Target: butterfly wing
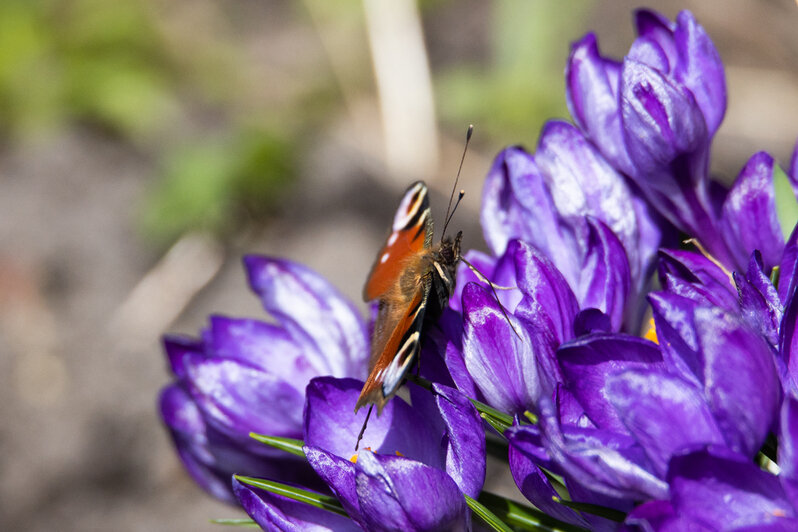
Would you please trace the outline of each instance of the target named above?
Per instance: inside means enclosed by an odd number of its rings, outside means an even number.
[[[421,334],[426,306],[431,286],[430,274],[419,278],[420,284],[413,293],[411,301],[395,304],[390,300],[382,301],[375,327],[372,345],[372,361],[370,373],[355,407],[355,411],[366,404],[377,404],[379,414],[389,399],[395,394],[403,379],[418,355],[421,339]]]
[[[423,182],[417,181],[408,188],[403,197],[395,215],[390,235],[377,256],[363,291],[364,300],[369,301],[383,297],[398,281],[404,271],[409,258],[431,245],[433,233],[427,187]]]

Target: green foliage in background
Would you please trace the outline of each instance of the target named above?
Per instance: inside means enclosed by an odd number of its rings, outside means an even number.
[[[360,1],[351,0],[333,9],[320,0],[268,7],[288,27],[304,28],[316,41],[300,34],[304,46],[293,56],[270,55],[266,49],[253,55],[251,38],[236,35],[234,17],[246,17],[247,5],[228,6],[215,2],[173,3],[161,0],[0,0],[0,140],[13,141],[78,123],[129,144],[154,163],[153,183],[141,206],[139,225],[144,236],[155,245],[166,246],[185,232],[201,229],[217,232],[235,230],[243,221],[264,222],[296,174],[297,163],[312,146],[306,139],[348,106],[350,110],[373,89]],[[574,5],[584,8],[585,0],[551,1],[497,0],[489,5],[493,23],[489,30],[491,58],[482,65],[456,63],[434,76],[440,115],[452,123],[478,122],[482,135],[533,143],[544,117],[564,115],[561,34],[581,26]],[[449,0],[422,0],[422,14],[428,15],[445,4],[456,5]],[[270,45],[286,46],[279,36]]]
[[[562,47],[563,35],[571,33],[583,26],[581,18],[585,12],[586,0],[498,0],[493,2],[490,44],[493,56],[487,65],[459,65],[437,78],[437,98],[443,118],[455,123],[472,122],[480,124],[482,133],[495,138],[521,140],[529,149],[533,148],[541,127],[546,119],[557,116],[568,117],[564,96],[564,82],[563,67],[566,58]]]
[[[4,0],[0,5],[0,133],[7,137],[24,136],[61,125],[66,120],[88,121],[126,137],[140,137],[151,133],[156,125],[174,109],[174,83],[170,76],[171,68],[163,54],[164,49],[143,2],[106,2],[102,0]]]
[[[245,130],[225,138],[212,139],[203,143],[194,143],[176,150],[166,161],[162,178],[153,190],[145,206],[142,222],[145,234],[158,243],[168,243],[188,231],[200,228],[213,231],[234,229],[242,220],[264,219],[281,198],[283,189],[295,176],[296,166],[295,145],[281,134],[260,130]]]

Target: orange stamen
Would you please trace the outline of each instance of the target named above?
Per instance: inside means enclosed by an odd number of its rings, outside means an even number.
[[[658,339],[654,319],[650,317],[649,324],[649,328],[644,335],[644,339],[645,338],[653,342],[658,344]]]

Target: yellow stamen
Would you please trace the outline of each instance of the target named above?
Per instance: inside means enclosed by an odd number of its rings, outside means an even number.
[[[357,454],[354,454],[350,459],[351,462],[356,464],[357,462]],[[371,447],[367,447],[363,449],[366,450],[371,451]]]
[[[399,451],[395,451],[395,453],[397,456],[404,457],[404,454]]]
[[[649,321],[649,327],[643,337],[653,342],[658,344],[658,339],[653,316]]]

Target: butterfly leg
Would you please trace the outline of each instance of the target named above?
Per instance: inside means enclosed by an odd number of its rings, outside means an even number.
[[[355,452],[358,452],[359,444],[363,437],[367,426],[368,421],[374,406],[375,405],[371,404],[368,411],[362,427],[358,435],[355,447]]]

